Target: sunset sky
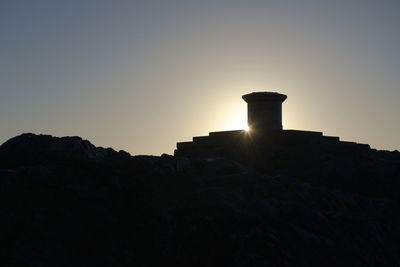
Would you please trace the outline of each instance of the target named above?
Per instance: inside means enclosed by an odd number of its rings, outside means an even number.
[[[246,127],[246,104],[240,96],[255,91],[274,91],[286,94],[288,98],[283,104],[283,128],[322,131],[326,135],[339,136],[343,140],[367,143],[376,149],[400,150],[400,1],[337,0],[293,1],[189,1],[140,1],[64,0],[34,1],[0,0],[0,143],[24,132],[42,133],[58,136],[80,136],[99,146],[125,150],[133,154],[172,154],[177,141],[190,141],[193,136],[206,135],[211,131],[238,129]]]

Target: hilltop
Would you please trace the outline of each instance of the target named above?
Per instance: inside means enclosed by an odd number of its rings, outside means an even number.
[[[79,137],[54,137],[46,135],[24,134],[11,139],[0,146],[1,229],[2,233],[0,255],[5,266],[78,266],[99,265],[114,266],[170,264],[190,266],[308,266],[312,265],[323,266],[353,265],[358,266],[400,266],[399,192],[400,186],[400,153],[370,149],[353,150],[325,149],[315,145],[307,145],[296,147],[277,147],[265,153],[262,164],[255,164],[226,157],[183,157],[164,154],[160,157],[148,156],[132,156],[127,152],[97,147]]]

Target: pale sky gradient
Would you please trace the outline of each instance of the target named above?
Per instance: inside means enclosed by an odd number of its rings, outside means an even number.
[[[238,129],[246,126],[246,104],[240,96],[253,91],[275,91],[289,95],[283,106],[283,125],[285,129],[297,129],[321,131],[326,135],[340,136],[342,140],[368,143],[374,148],[391,150],[400,149],[400,1],[337,0],[293,1],[188,1],[105,1],[64,0],[34,1],[0,0],[0,143],[24,132],[44,133],[59,136],[77,135],[89,140],[96,145],[126,150],[132,154],[150,154],[173,153],[177,141],[189,141],[193,136],[206,135],[211,131]]]

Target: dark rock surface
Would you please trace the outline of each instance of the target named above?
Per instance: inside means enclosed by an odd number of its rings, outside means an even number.
[[[36,135],[31,133],[27,133],[10,139],[1,145],[0,164],[19,165],[36,163],[54,161],[77,160],[97,159],[106,158],[130,157],[129,153],[123,151],[117,152],[110,148],[96,147],[88,141],[76,136],[59,138],[48,135]]]
[[[400,153],[379,151],[349,152],[321,149],[317,146],[292,149],[288,148],[265,151],[265,168],[256,168],[224,158],[195,158],[175,157],[164,154],[160,157],[144,156],[132,157],[125,152],[96,147],[78,137],[57,138],[49,136],[26,134],[9,140],[0,147],[0,233],[2,266],[149,266],[156,265],[203,266],[348,266],[400,266],[400,228],[399,205]]]

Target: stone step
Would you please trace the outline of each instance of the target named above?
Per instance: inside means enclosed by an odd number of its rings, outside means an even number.
[[[340,140],[340,138],[339,137],[329,136],[323,136],[322,140],[325,142],[325,141],[330,142],[339,142]]]
[[[177,148],[178,150],[182,149],[193,148],[195,147],[195,144],[192,142],[178,142],[177,144]]]
[[[198,137],[193,137],[193,141],[194,143],[203,144],[208,144],[210,141],[210,137],[208,136],[196,136]]]

